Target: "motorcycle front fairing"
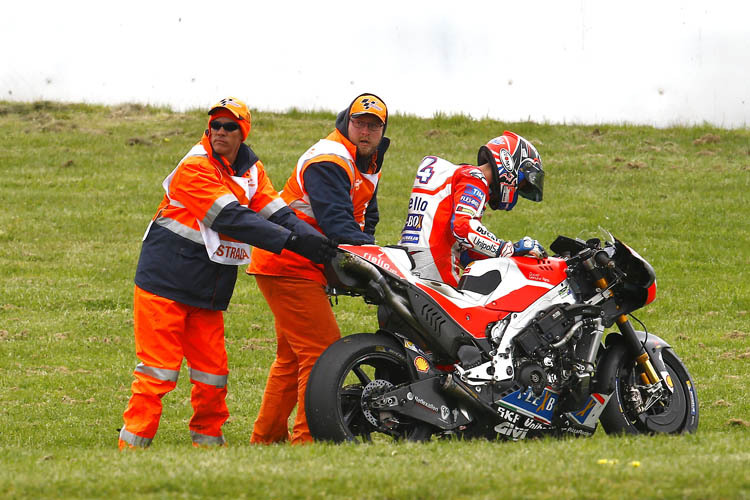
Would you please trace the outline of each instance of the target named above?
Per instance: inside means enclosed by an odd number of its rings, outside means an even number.
[[[628,314],[650,303],[655,299],[656,289],[656,281],[654,269],[649,263],[634,250],[619,240],[615,239],[615,248],[614,259],[616,267],[625,274],[621,282],[615,286],[617,302],[621,314]]]

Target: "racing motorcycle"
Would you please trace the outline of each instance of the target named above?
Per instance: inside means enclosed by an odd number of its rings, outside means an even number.
[[[656,284],[653,267],[630,247],[609,235],[588,240],[559,236],[550,247],[555,256],[545,258],[501,257],[472,262],[465,270],[457,287],[412,275],[414,264],[405,246],[340,245],[337,255],[326,269],[331,294],[362,296],[367,303],[377,304],[378,332],[347,335],[330,346],[314,365],[308,383],[305,403],[309,427],[315,439],[333,441],[370,441],[374,438],[428,440],[433,436],[516,440],[547,435],[592,436],[600,421],[606,433],[683,433],[697,430],[699,415],[697,393],[689,372],[669,343],[646,329],[636,330],[627,315],[655,300]]]

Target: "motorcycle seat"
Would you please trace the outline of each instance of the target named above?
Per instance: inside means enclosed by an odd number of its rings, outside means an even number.
[[[395,245],[386,245],[385,248],[388,248],[400,250],[408,257],[410,264],[410,271],[415,269],[416,265],[415,261],[411,254],[410,255],[408,247],[401,245],[397,245],[393,244]]]

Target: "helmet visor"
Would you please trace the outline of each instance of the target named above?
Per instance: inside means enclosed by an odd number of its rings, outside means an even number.
[[[519,168],[519,184],[518,191],[519,195],[532,201],[538,202],[542,201],[543,195],[544,172],[541,167],[532,160],[525,160]]]

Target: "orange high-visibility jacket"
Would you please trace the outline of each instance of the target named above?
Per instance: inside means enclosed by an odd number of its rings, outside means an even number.
[[[300,219],[308,223],[323,233],[312,209],[304,180],[304,173],[312,164],[325,164],[328,168],[342,168],[349,179],[349,194],[353,209],[354,220],[362,230],[365,226],[365,217],[368,206],[374,195],[382,171],[373,164],[372,173],[364,173],[356,166],[356,147],[336,128],[332,133],[308,149],[299,159],[281,194],[284,200]],[[275,276],[291,276],[313,280],[325,285],[326,281],[322,271],[323,267],[286,250],[276,256],[255,247],[252,254],[252,260],[247,273]],[[336,235],[326,235],[332,238]]]
[[[225,159],[213,153],[208,136],[204,134],[203,138],[182,160],[164,184],[166,193],[144,237],[135,278],[136,285],[149,292],[189,305],[217,310],[226,310],[234,288],[238,265],[250,250],[232,242],[239,242],[261,246],[276,253],[280,252],[289,237],[290,230],[266,220],[283,210],[291,213],[272,185],[260,160],[247,145],[242,144],[234,165],[228,166]],[[211,257],[206,246],[206,235],[211,232],[218,236],[219,245]]]

